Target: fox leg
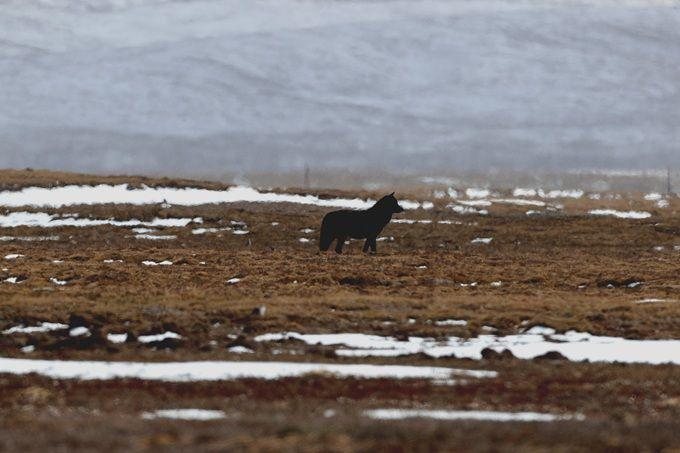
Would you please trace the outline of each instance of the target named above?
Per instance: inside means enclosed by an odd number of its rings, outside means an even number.
[[[363,246],[362,251],[363,253],[367,252],[370,244],[370,239],[367,238]]]
[[[370,246],[372,254],[377,252],[377,246],[376,237],[371,237],[373,238],[367,239],[367,242],[370,241]]]

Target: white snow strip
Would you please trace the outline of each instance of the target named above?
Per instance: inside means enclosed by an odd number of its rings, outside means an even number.
[[[59,279],[52,277],[54,278],[50,278],[50,281],[56,285],[61,286],[66,285],[67,283],[67,281],[63,280],[59,280]]]
[[[467,197],[470,198],[486,198],[490,195],[490,191],[486,189],[472,188],[468,188],[465,192]]]
[[[182,336],[174,332],[169,331],[162,334],[142,335],[137,338],[140,343],[146,343],[157,342],[162,341],[166,339],[182,339]]]
[[[241,279],[239,278],[233,277],[235,278],[228,279],[227,282],[229,284],[235,284],[241,281]]]
[[[177,236],[175,235],[160,235],[140,234],[136,234],[135,237],[136,239],[151,240],[173,240],[177,238]]]
[[[644,196],[644,198],[645,200],[650,201],[656,201],[661,199],[662,197],[663,196],[659,193],[649,193]]]
[[[552,199],[559,198],[572,198],[577,199],[582,197],[584,193],[581,189],[571,190],[553,190],[546,192],[539,188],[538,195],[542,198],[548,198]]]
[[[433,220],[425,219],[392,219],[391,221],[392,223],[401,224],[431,224]]]
[[[633,302],[636,304],[649,304],[664,303],[677,302],[677,300],[671,299],[650,298],[645,298],[647,299],[643,299],[639,300]]]
[[[206,421],[226,418],[226,413],[220,410],[190,409],[167,409],[163,410],[158,410],[151,412],[143,412],[140,417],[147,420],[160,419],[170,419],[187,420]]]
[[[244,235],[249,233],[249,231],[245,230],[233,230],[232,233],[236,235]]]
[[[96,186],[83,186],[73,185],[49,188],[39,187],[30,187],[17,191],[0,191],[0,206],[16,207],[23,206],[40,206],[57,207],[85,204],[132,204],[137,205],[167,203],[173,205],[192,206],[204,204],[246,202],[256,202],[275,203],[284,202],[309,205],[355,209],[365,209],[371,207],[376,201],[357,199],[321,199],[316,196],[266,192],[261,192],[251,187],[236,186],[223,190],[215,190],[192,188],[151,187],[145,186],[141,189],[128,190],[128,184],[112,185],[101,184]],[[400,204],[404,209],[428,208],[420,203],[401,199]]]
[[[493,238],[476,238],[471,241],[472,244],[488,244],[492,242]]]
[[[308,228],[304,228],[299,231],[306,234],[310,234],[314,232],[314,229]]]
[[[4,280],[6,283],[15,284],[19,282],[18,279],[18,277],[9,277]]]
[[[490,283],[490,286],[493,287],[500,287],[502,285],[502,281],[494,281]]]
[[[466,411],[444,410],[420,410],[398,409],[375,409],[366,411],[363,413],[370,418],[381,420],[401,420],[411,418],[430,418],[440,420],[470,420],[487,421],[510,422],[514,421],[525,422],[548,422],[564,420],[585,420],[582,414],[571,415],[561,415],[531,412],[510,412],[488,411]]]
[[[472,214],[487,215],[488,211],[484,209],[479,210],[473,207],[468,206],[464,206],[456,204],[450,204],[446,207],[451,209],[455,212],[459,214]]]
[[[243,354],[251,353],[255,352],[251,349],[244,346],[236,345],[238,346],[233,346],[229,348],[227,350],[232,353]]]
[[[516,197],[535,197],[537,196],[537,192],[535,189],[527,188],[515,188],[513,191],[513,196]]]
[[[90,336],[90,331],[87,327],[81,326],[70,329],[69,334],[72,337],[86,336]]]
[[[224,227],[222,228],[196,228],[192,230],[192,234],[196,235],[208,233],[214,233],[222,231],[228,231],[232,229],[229,227]]]
[[[51,241],[55,241],[59,240],[59,236],[55,235],[50,236],[20,236],[16,237],[10,236],[0,236],[0,241],[5,242],[15,241],[32,242]]]
[[[605,216],[613,216],[618,218],[633,219],[643,219],[651,217],[651,215],[649,212],[641,211],[620,211],[609,209],[597,209],[595,210],[591,210],[588,212],[590,215]]]
[[[459,200],[458,203],[465,206],[482,207],[487,207],[492,205],[492,202],[488,200],[482,199],[477,199],[473,200]]]
[[[448,319],[446,320],[441,320],[435,321],[435,325],[440,326],[465,326],[468,324],[467,320],[453,319]]]
[[[169,218],[165,219],[161,218],[156,218],[150,221],[143,221],[136,219],[125,220],[105,219],[97,219],[66,217],[61,217],[44,213],[20,212],[12,212],[5,215],[0,215],[0,227],[7,227],[7,228],[24,226],[31,227],[88,227],[106,225],[110,225],[120,227],[133,227],[137,226],[152,227],[184,227],[193,222],[198,223],[202,222],[202,218]]]
[[[33,333],[40,333],[52,331],[57,330],[62,330],[68,328],[69,326],[65,324],[47,322],[43,322],[36,326],[23,327],[22,325],[13,327],[6,330],[2,331],[2,334],[9,335],[7,334],[24,333],[30,334]]]
[[[108,334],[107,335],[107,340],[113,343],[118,344],[124,343],[127,341],[128,335],[127,333],[118,334],[110,333]]]
[[[341,345],[351,349],[336,349],[336,355],[348,357],[392,357],[415,354],[425,354],[435,358],[449,356],[478,360],[482,358],[482,349],[489,348],[498,352],[508,349],[517,357],[523,359],[531,359],[552,351],[559,352],[571,361],[614,362],[660,364],[666,363],[680,364],[680,340],[632,340],[619,337],[596,336],[586,332],[569,331],[563,334],[557,334],[552,328],[536,326],[526,332],[509,336],[482,335],[472,338],[450,337],[443,341],[422,337],[410,337],[406,340],[398,340],[393,337],[351,333],[325,334],[278,333],[259,335],[255,341],[266,341],[299,340],[311,345]]]
[[[533,206],[542,207],[546,205],[546,203],[542,201],[536,200],[514,199],[490,199],[489,201],[493,203],[502,204],[509,204],[521,206]]]
[[[150,260],[149,260],[142,261],[142,264],[148,266],[156,266],[160,265],[167,266],[174,264],[170,261],[168,260],[160,261],[162,262],[157,262]]]
[[[309,243],[310,241],[310,239],[306,238],[299,238],[298,241],[302,243]]]
[[[7,358],[0,358],[0,373],[23,374],[35,373],[57,379],[107,380],[121,378],[181,382],[230,380],[248,378],[265,379],[269,380],[290,377],[298,377],[310,374],[331,374],[341,378],[352,378],[375,379],[381,378],[446,380],[456,376],[485,377],[495,377],[497,373],[490,371],[462,370],[442,367],[387,365],[312,363],[280,362],[214,361],[173,362],[116,362],[92,361],[36,360]]]
[[[5,261],[6,260],[13,260],[22,257],[26,256],[25,255],[19,254],[8,254],[4,256]]]

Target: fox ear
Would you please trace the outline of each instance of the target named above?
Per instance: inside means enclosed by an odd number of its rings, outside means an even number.
[[[393,192],[388,196],[394,196],[395,192]]]

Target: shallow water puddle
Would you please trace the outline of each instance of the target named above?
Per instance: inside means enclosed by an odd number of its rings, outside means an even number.
[[[62,379],[103,380],[130,378],[149,380],[180,382],[229,380],[251,378],[269,380],[290,377],[299,377],[311,374],[322,374],[342,378],[377,379],[381,378],[400,379],[426,379],[451,383],[451,379],[459,376],[477,378],[496,377],[497,373],[492,371],[470,370],[440,367],[392,365],[310,363],[288,362],[208,361],[174,362],[116,362],[92,361],[36,360],[7,358],[0,358],[0,373],[18,374],[20,375],[34,373],[53,378]]]
[[[83,186],[73,185],[49,188],[39,187],[30,187],[17,191],[0,191],[0,206],[18,207],[23,206],[43,206],[58,207],[83,204],[132,204],[136,205],[165,203],[173,205],[191,206],[216,203],[253,202],[279,203],[283,202],[330,207],[357,209],[366,209],[374,204],[375,200],[349,199],[321,199],[312,195],[304,195],[264,192],[248,187],[236,186],[223,190],[217,190],[190,188],[152,187],[144,186],[140,189],[130,189],[127,184],[113,185],[102,184],[94,186]],[[421,203],[402,199],[399,204],[406,209],[430,209],[434,206],[429,202]]]
[[[380,420],[400,420],[412,418],[430,418],[440,420],[467,420],[486,421],[509,422],[515,421],[524,422],[548,422],[566,420],[585,420],[584,416],[580,414],[572,415],[561,415],[531,412],[510,412],[488,411],[442,410],[424,410],[402,409],[376,409],[363,412],[367,417]]]
[[[298,340],[310,345],[320,344],[325,345],[343,346],[349,349],[336,349],[336,355],[347,357],[393,357],[416,354],[424,354],[435,358],[452,356],[480,360],[484,349],[489,349],[499,352],[507,349],[520,359],[531,359],[555,351],[572,361],[615,362],[660,364],[665,363],[680,364],[680,340],[631,340],[618,337],[596,336],[586,332],[569,331],[563,334],[557,334],[554,329],[537,326],[522,334],[504,336],[488,335],[481,335],[471,338],[449,337],[441,342],[433,338],[417,337],[410,337],[406,340],[399,340],[393,337],[353,333],[323,334],[277,333],[260,335],[254,339],[262,342],[271,341]]]
[[[220,410],[190,409],[165,409],[163,410],[158,410],[151,412],[145,412],[141,414],[141,418],[146,420],[161,419],[195,420],[204,421],[222,419],[227,417],[226,413]]]

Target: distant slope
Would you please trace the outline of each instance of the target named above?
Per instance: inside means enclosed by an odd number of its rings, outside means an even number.
[[[0,166],[32,166],[89,171],[181,172],[282,171],[301,168],[307,160],[316,168],[356,168],[379,165],[390,171],[428,171],[494,166],[558,168],[571,167],[657,167],[680,162],[680,2],[563,1],[310,1],[11,0],[0,9]]]

